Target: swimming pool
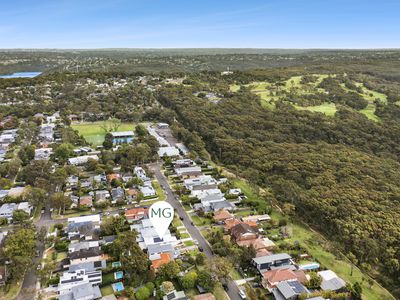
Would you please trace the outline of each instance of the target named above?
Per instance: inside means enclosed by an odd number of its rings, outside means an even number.
[[[119,292],[124,290],[124,286],[122,282],[118,282],[113,284],[112,283],[112,287],[114,291],[115,292]]]
[[[118,261],[114,262],[112,262],[112,267],[114,268],[121,267],[121,263]]]
[[[309,263],[311,264],[300,265],[299,268],[301,270],[316,270],[320,268],[320,265],[317,263]]]
[[[118,280],[123,278],[123,271],[116,271],[118,272],[114,272],[114,276],[115,280]]]

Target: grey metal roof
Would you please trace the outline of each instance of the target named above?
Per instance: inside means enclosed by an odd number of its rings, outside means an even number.
[[[147,249],[149,254],[158,253],[172,252],[174,251],[174,247],[170,244],[151,244],[153,245],[148,245],[148,249]]]
[[[291,259],[291,257],[289,254],[285,253],[278,253],[280,254],[276,254],[265,256],[253,258],[253,261],[257,264],[273,263],[274,262],[280,260]]]
[[[308,291],[301,283],[296,280],[294,281],[283,281],[277,284],[277,288],[281,294],[282,294],[285,299],[289,299],[297,295],[299,295],[303,293],[308,293]]]
[[[338,277],[327,280],[322,281],[321,285],[321,289],[324,290],[329,290],[336,291],[346,286],[346,284],[344,280]]]

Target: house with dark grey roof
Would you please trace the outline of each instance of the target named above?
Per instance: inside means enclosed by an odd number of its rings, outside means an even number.
[[[296,280],[292,281],[283,281],[278,284],[276,288],[272,291],[274,296],[276,300],[297,300],[299,295],[304,293],[308,294],[309,292],[306,287],[304,287],[301,283]]]
[[[271,269],[280,268],[284,267],[285,268],[289,268],[287,267],[294,264],[290,255],[286,253],[280,253],[278,254],[269,255],[253,258],[253,263],[255,267],[259,270],[261,274]]]
[[[69,256],[71,265],[77,264],[85,262],[95,261],[102,260],[103,257],[102,252],[99,247],[91,247],[93,248],[86,249],[82,249],[78,251],[70,253]]]

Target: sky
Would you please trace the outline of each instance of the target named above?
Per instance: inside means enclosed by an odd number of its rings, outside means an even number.
[[[362,48],[400,48],[400,1],[395,0],[215,0],[22,0],[0,0],[0,48],[167,48]]]

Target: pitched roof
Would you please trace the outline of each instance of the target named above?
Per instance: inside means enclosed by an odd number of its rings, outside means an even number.
[[[205,293],[207,294],[203,294],[194,296],[194,300],[215,300],[215,299],[214,295],[210,293]]]
[[[323,280],[321,284],[321,289],[325,291],[328,290],[336,291],[341,289],[346,286],[346,282],[342,279],[338,277],[327,280]]]
[[[251,227],[247,224],[244,223],[240,223],[231,228],[231,233],[236,239],[245,234],[256,234],[257,232]]]
[[[213,217],[215,221],[225,221],[223,220],[234,218],[234,216],[232,214],[225,210],[219,210],[214,213],[214,217]]]
[[[232,227],[236,226],[236,225],[241,223],[241,221],[235,218],[233,219],[229,219],[225,220],[224,230],[226,231],[230,231],[232,228]]]
[[[160,259],[154,260],[152,261],[152,265],[151,267],[155,270],[156,270],[163,265],[166,264],[171,261],[171,254],[169,253],[161,253],[160,255]]]
[[[143,217],[148,215],[148,208],[140,207],[139,208],[135,208],[125,211],[125,215],[127,219],[134,218],[141,216],[143,216]]]
[[[274,262],[278,260],[282,260],[291,259],[291,257],[289,254],[285,253],[277,253],[279,254],[275,254],[261,257],[254,258],[253,261],[257,264],[273,263]]]
[[[70,259],[78,259],[92,257],[96,256],[100,256],[102,253],[99,247],[91,247],[93,248],[85,249],[81,249],[78,251],[73,252],[69,254]]]
[[[276,269],[268,271],[264,273],[263,274],[263,278],[267,280],[268,280],[269,283],[274,283],[289,280],[293,280],[297,279],[297,278],[296,274],[292,271],[288,269]]]

